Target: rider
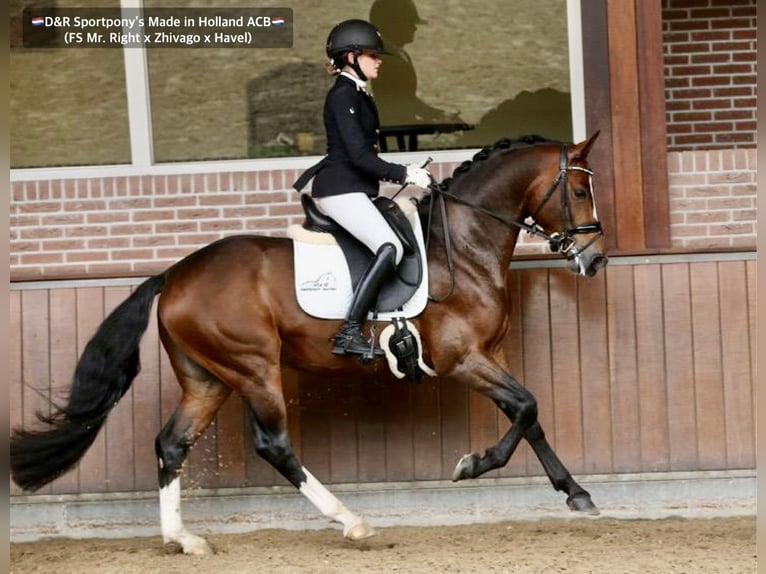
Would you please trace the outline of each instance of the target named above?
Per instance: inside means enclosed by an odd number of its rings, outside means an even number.
[[[430,172],[414,164],[406,166],[388,162],[378,157],[379,118],[376,106],[365,82],[377,78],[384,46],[378,30],[366,20],[351,19],[337,24],[328,35],[326,50],[332,73],[339,75],[325,98],[324,121],[327,138],[327,154],[324,159],[307,170],[293,186],[299,191],[315,175],[311,194],[320,210],[332,218],[374,253],[375,257],[359,281],[343,326],[333,339],[332,353],[367,355],[371,346],[362,333],[362,327],[368,313],[374,306],[383,283],[393,274],[403,255],[402,244],[371,200],[378,196],[380,181],[412,184],[425,189],[431,182]],[[376,347],[375,355],[383,355],[382,350]]]

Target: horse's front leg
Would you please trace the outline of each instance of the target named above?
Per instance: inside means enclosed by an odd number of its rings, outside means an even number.
[[[453,481],[477,477],[491,470],[504,467],[510,459],[522,438],[527,440],[540,460],[554,488],[567,494],[567,504],[574,510],[598,515],[598,510],[592,502],[589,494],[577,483],[549,445],[537,416],[537,402],[534,396],[490,357],[482,354],[472,360],[464,362],[459,376],[468,382],[472,388],[492,399],[513,424],[497,445],[487,448],[483,455],[476,453],[466,454],[459,461],[453,473]]]

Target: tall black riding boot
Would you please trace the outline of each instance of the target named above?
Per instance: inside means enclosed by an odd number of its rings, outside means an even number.
[[[380,290],[384,283],[396,270],[395,262],[396,252],[395,247],[390,243],[385,243],[378,250],[375,257],[361,278],[354,294],[344,325],[333,339],[332,353],[341,355],[346,354],[369,355],[371,350],[371,343],[363,336],[362,327],[369,311],[375,304]],[[374,356],[384,356],[384,351],[377,346],[374,350]]]

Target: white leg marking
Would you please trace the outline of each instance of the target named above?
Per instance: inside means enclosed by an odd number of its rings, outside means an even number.
[[[365,520],[351,512],[330,492],[304,467],[302,469],[308,479],[299,488],[300,492],[309,499],[322,514],[344,525],[343,533],[346,538],[357,540],[376,535],[375,531],[367,524]]]
[[[188,532],[182,524],[180,505],[181,495],[180,478],[176,477],[169,485],[160,489],[159,496],[160,500],[161,528],[164,543],[175,542],[182,546],[184,553],[198,555],[211,553],[211,549],[204,539]]]

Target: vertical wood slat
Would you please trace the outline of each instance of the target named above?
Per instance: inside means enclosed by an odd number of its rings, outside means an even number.
[[[726,442],[723,392],[722,385],[723,376],[720,352],[710,352],[715,349],[720,349],[721,341],[717,263],[712,262],[698,264],[690,267],[691,291],[691,310],[693,321],[693,347],[694,383],[696,395],[696,412],[700,469],[715,469],[726,456]]]
[[[133,390],[127,392],[109,414],[106,422],[104,431],[106,443],[106,467],[108,487],[109,491],[129,491],[134,489],[135,483],[135,459],[133,423]],[[116,287],[104,290],[104,317],[108,316],[118,305],[130,295],[131,291],[130,287]]]
[[[639,428],[641,451],[641,460],[640,469],[647,472],[656,471],[666,471],[670,468],[667,420],[667,391],[665,381],[665,365],[661,270],[659,265],[644,265],[633,268],[635,306],[636,314],[636,357],[637,363]]]
[[[98,327],[104,318],[104,288],[98,287],[89,287],[77,290],[76,302],[77,308],[77,354],[80,358],[86,345],[94,335]],[[80,487],[82,491],[91,492],[103,492],[108,490],[106,451],[106,429],[103,427],[97,438],[85,454],[79,465]]]
[[[611,109],[610,64],[609,33],[605,5],[605,0],[581,0],[581,12],[584,67],[583,72],[585,99],[589,104],[586,108],[586,124],[589,135],[599,129],[600,133],[599,139],[589,156],[589,163],[596,173],[597,199],[599,218],[605,231],[606,247],[611,250],[617,247],[617,215],[615,211],[615,183],[613,145],[614,139],[611,114],[603,112]]]
[[[752,416],[752,404],[755,400],[751,383],[750,362],[750,350],[745,267],[744,261],[720,262],[718,270],[719,275],[721,314],[721,341],[723,361],[723,386],[726,424],[727,464],[728,468],[751,468],[755,462],[754,432],[755,428]]]
[[[9,423],[11,429],[24,425],[23,400],[23,374],[22,339],[24,322],[22,316],[22,291],[10,291],[9,314],[8,383],[9,391],[8,395],[9,405]],[[22,493],[21,489],[11,481],[10,490],[10,495],[17,495]]]
[[[50,414],[50,371],[48,323],[49,318],[48,295],[47,291],[32,291],[23,293],[21,310],[22,316],[22,388],[21,392],[23,409],[22,418],[24,425],[32,425],[36,423],[38,411],[45,415]],[[39,492],[47,494],[51,492],[51,486],[46,486]]]
[[[579,333],[580,345],[581,383],[584,409],[583,418],[583,438],[585,446],[583,473],[608,473],[613,471],[613,450],[611,436],[611,395],[609,373],[609,341],[606,306],[606,274],[602,273],[598,276],[582,282],[578,294],[578,307],[580,311],[580,329]]]
[[[670,264],[664,266],[662,271],[663,287],[663,300],[665,327],[666,376],[668,393],[668,427],[670,450],[671,470],[692,470],[698,468],[698,449],[692,337],[692,321],[690,303],[689,264]]]
[[[609,28],[609,52],[619,56],[610,62],[611,113],[616,193],[615,198],[616,228],[618,247],[623,250],[643,249],[645,245],[644,222],[644,189],[640,141],[641,125],[639,117],[640,104],[638,100],[638,58],[636,42],[636,21],[635,6],[633,2],[622,0],[607,0],[607,16]]]
[[[160,415],[160,364],[162,351],[160,347],[156,314],[156,300],[148,326],[141,343],[140,353],[141,361],[141,371],[132,385],[133,403],[133,420],[134,424],[133,447],[135,454],[135,489],[141,491],[158,489],[157,462],[154,445],[163,421]]]
[[[558,455],[565,460],[571,472],[581,472],[584,467],[584,453],[582,415],[583,409],[580,379],[580,365],[578,331],[578,314],[577,299],[578,277],[567,270],[560,269],[549,272],[550,299],[550,310],[552,385],[552,403],[545,408],[552,412],[555,423],[552,436]]]
[[[521,289],[523,305],[522,332],[525,356],[522,382],[536,398],[538,402],[538,415],[540,423],[555,450],[555,422],[553,412],[553,396],[551,362],[551,338],[549,314],[550,310],[548,274],[547,269],[532,269],[524,271],[521,281]],[[539,475],[542,471],[540,465],[533,455],[528,453],[526,474]]]
[[[641,459],[638,382],[637,380],[635,306],[633,279],[633,270],[626,266],[607,268],[607,303],[609,334],[609,357],[611,386],[613,461],[615,472],[630,472],[639,470],[638,463]]]
[[[501,359],[504,357],[508,372],[523,384],[524,365],[522,313],[521,280],[521,273],[514,271],[508,271],[506,279],[507,291],[510,307],[509,328],[503,343]],[[518,476],[526,473],[528,456],[532,456],[526,442],[522,442],[505,468],[499,471],[500,476]],[[509,429],[510,422],[505,415],[496,409],[494,417],[497,428],[495,443]]]
[[[63,402],[71,385],[78,357],[77,350],[77,322],[76,289],[58,289],[49,291],[50,315],[50,358],[51,364],[50,373],[51,395],[54,402]],[[79,491],[79,472],[75,470],[62,476],[52,484],[53,493],[75,493]]]
[[[652,248],[670,247],[671,243],[667,168],[667,154],[665,108],[665,86],[663,54],[662,9],[661,2],[635,0],[638,62],[638,88],[643,194],[645,246]]]

